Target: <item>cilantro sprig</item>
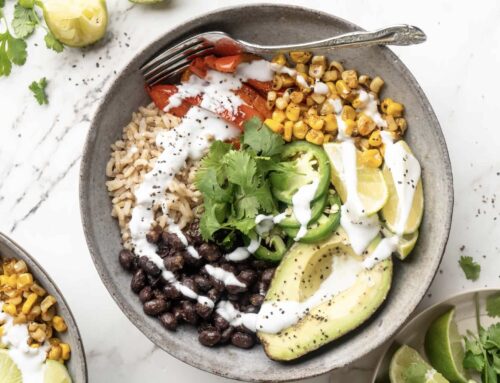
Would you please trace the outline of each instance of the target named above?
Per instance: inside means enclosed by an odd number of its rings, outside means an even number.
[[[259,119],[255,118],[248,121],[245,125],[245,132],[242,139],[240,148],[236,149],[232,145],[219,141],[213,143],[208,154],[202,161],[196,177],[195,183],[198,189],[203,194],[205,209],[200,221],[200,230],[205,240],[213,240],[216,232],[222,230],[231,235],[236,231],[241,233],[245,236],[251,236],[255,227],[255,217],[259,214],[272,214],[277,212],[277,205],[271,191],[267,177],[270,172],[280,168],[279,157],[285,144],[281,136],[274,133],[262,124]]]
[[[47,95],[45,89],[47,85],[47,81],[45,77],[38,81],[34,81],[30,84],[29,88],[32,92],[35,98],[40,105],[47,104],[48,104],[48,100]]]
[[[459,260],[459,265],[462,269],[465,275],[466,279],[470,280],[475,281],[479,278],[481,269],[481,266],[476,262],[475,262],[473,258],[469,256],[461,256]]]

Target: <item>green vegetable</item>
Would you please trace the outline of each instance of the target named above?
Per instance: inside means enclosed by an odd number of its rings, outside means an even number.
[[[328,201],[328,195],[325,193],[324,197],[318,199],[311,204],[311,218],[309,222],[311,224],[317,221],[323,213]],[[288,216],[277,224],[281,227],[286,228],[296,228],[300,227],[300,224],[293,214],[290,216]],[[292,206],[289,206],[289,209],[292,210]]]
[[[47,81],[45,77],[37,81],[33,81],[29,87],[29,89],[33,92],[34,96],[40,105],[47,104],[48,104],[48,100],[45,89],[47,85]]]
[[[195,183],[198,189],[203,194],[205,209],[200,221],[200,230],[205,240],[213,240],[216,232],[220,230],[236,230],[247,236],[254,232],[255,224],[255,217],[260,213],[272,214],[277,212],[277,206],[270,189],[267,179],[270,172],[279,168],[279,157],[284,147],[284,142],[282,138],[265,127],[259,119],[254,118],[246,123],[241,148],[237,150],[227,143],[217,141],[213,143],[208,154],[204,158],[197,173]]]
[[[486,308],[487,312],[490,317],[500,317],[500,293],[496,293],[489,295],[486,300]]]
[[[314,199],[315,200],[321,197],[326,191],[330,183],[330,163],[328,158],[322,147],[303,141],[296,141],[286,146],[281,155],[282,165],[282,170],[275,171],[271,176],[271,180],[273,195],[279,200],[291,205],[293,195],[303,186],[309,184],[315,179],[319,179],[319,184]]]
[[[468,280],[476,281],[479,277],[480,276],[481,266],[476,262],[475,262],[473,258],[469,256],[461,256],[459,260],[459,264]]]
[[[38,18],[35,12],[32,8],[26,8],[16,3],[14,13],[14,18],[12,22],[12,27],[17,37],[21,38],[25,38],[32,34],[35,30],[39,22]]]
[[[285,254],[287,250],[287,246],[283,240],[279,235],[271,235],[265,242],[267,243],[261,245],[257,250],[254,255],[255,257],[259,259],[268,261],[277,262],[281,260]]]

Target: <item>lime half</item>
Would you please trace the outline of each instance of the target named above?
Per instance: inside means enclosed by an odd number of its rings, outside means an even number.
[[[391,383],[406,383],[410,382],[435,383],[448,383],[448,381],[439,373],[432,368],[421,356],[418,352],[409,346],[403,345],[397,351],[391,360],[389,373]]]
[[[357,160],[357,190],[364,212],[366,216],[373,214],[380,210],[386,203],[388,199],[388,190],[382,172],[377,168],[372,168],[362,165]],[[347,200],[347,189],[346,180],[343,179],[344,167],[342,153],[342,144],[336,143],[328,143],[324,145],[324,149],[330,160],[331,166],[332,182],[343,203]]]
[[[108,20],[106,4],[105,0],[43,0],[44,18],[49,28],[56,38],[64,44],[73,47],[82,47],[94,43],[102,38],[106,31]]]
[[[23,383],[22,375],[19,369],[6,350],[0,350],[0,382],[5,383]]]
[[[425,342],[425,348],[427,356],[433,366],[449,380],[455,383],[468,383],[462,364],[464,357],[464,350],[461,337],[454,319],[455,308],[453,308],[433,322],[426,333]]]
[[[72,383],[72,380],[66,368],[62,363],[52,360],[47,360],[45,365],[44,378],[44,383]]]

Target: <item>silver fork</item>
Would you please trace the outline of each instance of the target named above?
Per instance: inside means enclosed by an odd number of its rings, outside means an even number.
[[[409,45],[423,43],[426,39],[425,33],[417,27],[409,25],[397,25],[369,32],[362,31],[348,33],[321,40],[304,43],[284,45],[272,45],[268,46],[256,44],[233,38],[224,32],[216,31],[206,32],[192,36],[172,47],[167,48],[144,65],[141,69],[146,82],[150,86],[157,84],[176,77],[186,69],[195,58],[209,55],[215,52],[217,43],[223,40],[232,44],[242,51],[260,55],[303,50],[309,51],[326,50],[342,47],[356,47],[380,44],[385,45]]]

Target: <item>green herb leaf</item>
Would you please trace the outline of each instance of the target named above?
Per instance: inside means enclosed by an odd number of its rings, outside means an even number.
[[[64,45],[58,40],[56,38],[50,31],[47,31],[47,33],[44,38],[46,44],[46,48],[54,50],[55,52],[60,53],[64,50]]]
[[[244,127],[245,131],[242,140],[243,144],[253,149],[257,155],[261,156],[270,157],[280,154],[283,150],[285,142],[281,136],[275,133],[262,123],[258,118],[254,117],[245,123]]]
[[[5,0],[0,0],[0,8],[3,8],[5,5]]]
[[[485,365],[484,356],[483,358],[482,352],[480,355],[476,355],[469,351],[467,351],[464,358],[463,363],[463,367],[466,369],[470,369],[475,371],[480,372],[484,369]]]
[[[30,84],[29,89],[33,92],[34,96],[40,105],[47,104],[48,104],[48,99],[46,94],[45,89],[47,85],[47,81],[45,77],[43,78],[37,82],[35,81]]]
[[[21,66],[26,62],[27,54],[26,50],[27,46],[26,42],[22,39],[18,38],[14,38],[13,36],[9,35],[7,38],[7,55],[10,61],[15,64]]]
[[[468,280],[476,281],[479,277],[481,269],[481,267],[478,263],[474,261],[472,257],[468,256],[461,256],[459,262],[459,264]]]
[[[496,293],[489,295],[486,299],[486,308],[487,312],[490,317],[500,317],[500,293]]]
[[[488,350],[496,349],[500,349],[500,322],[489,327],[486,331],[486,339],[483,343],[484,348]]]
[[[12,22],[12,26],[17,37],[21,38],[25,38],[33,33],[38,23],[38,20],[35,14],[33,9],[29,9],[25,8],[19,4],[15,4],[14,17]]]
[[[225,210],[226,208],[224,204],[217,203],[213,203],[209,200],[204,203],[205,210],[200,220],[200,231],[204,239],[211,239],[215,233],[222,227],[219,219],[223,219],[225,215]]]
[[[248,152],[242,151],[234,151],[234,150],[224,155],[224,163],[227,167],[226,171],[228,180],[234,184],[239,185],[244,192],[252,192],[255,187],[255,180],[257,169],[257,165],[255,160]]]

